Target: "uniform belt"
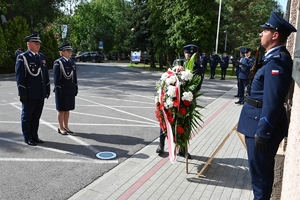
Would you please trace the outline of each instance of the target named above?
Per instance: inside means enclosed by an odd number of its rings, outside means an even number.
[[[252,99],[246,96],[244,100],[245,102],[255,107],[260,108],[262,107],[263,103],[262,101]]]

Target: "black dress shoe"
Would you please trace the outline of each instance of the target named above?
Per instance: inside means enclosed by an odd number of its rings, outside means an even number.
[[[32,140],[36,143],[44,143],[44,141],[38,138],[39,139],[34,139]]]
[[[242,102],[243,101],[239,101],[235,102],[235,104],[241,104]]]
[[[32,140],[25,140],[25,144],[26,143],[31,146],[35,146],[37,144]]]
[[[185,152],[178,152],[178,154],[177,155],[181,157],[185,157]],[[191,156],[188,152],[188,159],[191,159]]]
[[[66,131],[61,131],[58,127],[58,133],[60,133],[62,135],[68,135]]]
[[[68,133],[74,133],[74,132],[68,129],[64,128],[64,130]]]
[[[234,97],[239,97],[239,95],[234,95]]]

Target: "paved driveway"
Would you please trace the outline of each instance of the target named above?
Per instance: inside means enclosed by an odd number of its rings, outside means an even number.
[[[126,64],[104,63],[93,64],[89,63],[79,63],[78,72],[79,93],[76,99],[76,108],[71,113],[69,126],[75,133],[64,137],[56,132],[58,126],[53,92],[47,101],[46,99],[39,130],[39,137],[46,143],[34,147],[26,145],[23,140],[20,125],[21,105],[18,98],[14,75],[0,76],[0,157],[1,169],[0,200],[12,199],[16,200],[33,199],[66,199],[114,167],[157,138],[159,130],[158,124],[154,114],[155,107],[154,103],[155,83],[160,78],[161,72],[157,72],[133,69],[126,67]],[[199,103],[204,106],[208,104],[236,85],[236,79],[223,81],[217,80],[212,80],[205,78],[203,85],[203,96],[199,99]],[[111,160],[102,160],[97,158],[96,154],[104,151],[110,151],[116,153],[117,157]],[[53,90],[53,81],[51,77],[51,90]]]

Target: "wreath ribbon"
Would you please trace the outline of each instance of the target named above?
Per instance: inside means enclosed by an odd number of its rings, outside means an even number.
[[[166,125],[168,141],[169,158],[171,163],[173,164],[175,163],[177,158],[176,153],[176,148],[175,148],[173,132],[172,127],[169,121],[166,113],[164,107],[164,98],[165,94],[164,94],[163,90],[159,89],[159,100],[161,104],[163,109],[162,110],[163,115]],[[173,75],[176,77],[175,88],[176,99],[178,103],[178,105],[176,106],[179,112],[180,106],[180,84],[178,79],[175,73],[170,70],[168,70],[168,78]],[[176,127],[175,130],[175,139],[177,136]]]

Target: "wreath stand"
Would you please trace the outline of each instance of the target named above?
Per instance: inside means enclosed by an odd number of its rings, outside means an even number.
[[[237,125],[238,125],[237,123],[227,135],[215,151],[209,159],[201,170],[198,174],[197,177],[200,177],[201,175],[207,167],[211,162],[216,155],[223,146],[227,140],[232,134],[235,131],[236,132],[238,136],[245,148],[247,150],[246,144],[244,138],[241,133],[240,134],[237,130]]]

